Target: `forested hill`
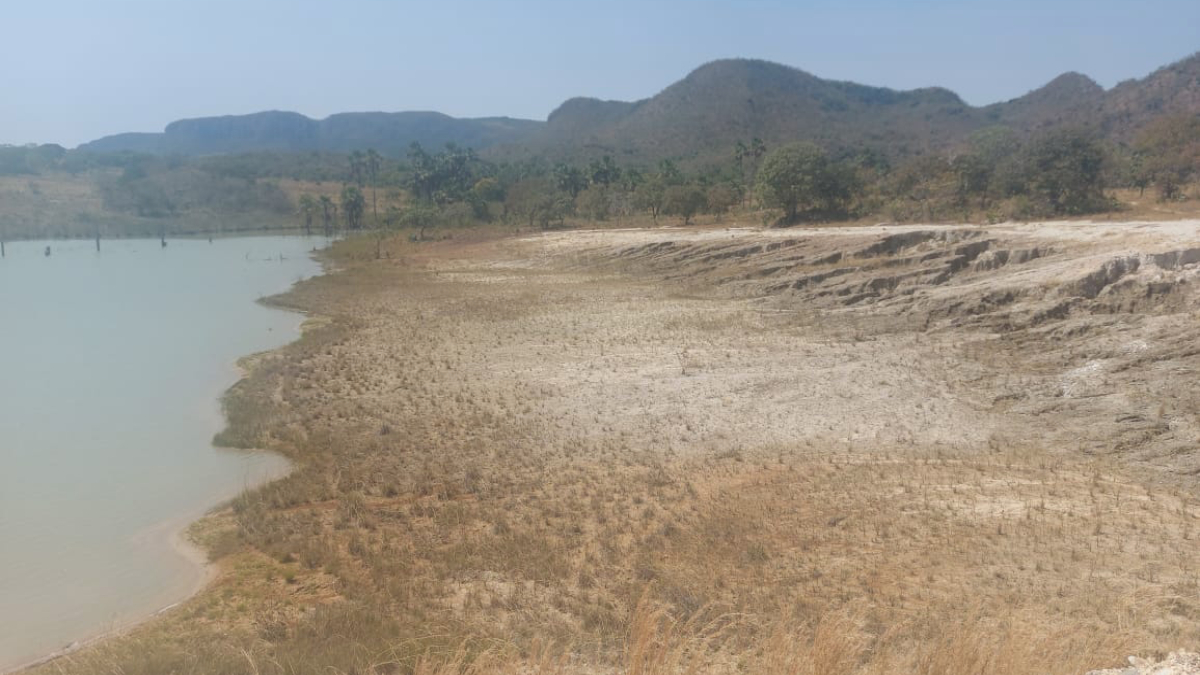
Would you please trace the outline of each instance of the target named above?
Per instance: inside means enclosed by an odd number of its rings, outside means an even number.
[[[762,138],[769,144],[793,140],[812,140],[827,146],[866,144],[906,152],[910,146],[923,146],[931,140],[960,136],[974,126],[968,106],[949,90],[932,88],[903,92],[851,83],[825,80],[796,69],[770,62],[750,60],[725,60],[706,64],[650,99],[628,104],[581,99],[571,100],[550,115],[547,130],[538,140],[549,149],[591,149],[616,156],[668,157],[687,158],[729,153],[738,139]]]
[[[171,122],[162,133],[128,133],[105,137],[83,145],[78,149],[95,152],[127,151],[156,154],[209,155],[268,151],[301,152],[347,152],[359,149],[373,148],[386,155],[402,155],[413,141],[427,147],[443,147],[447,142],[480,149],[503,143],[522,143],[543,126],[541,122],[503,117],[460,119],[434,112],[407,112],[391,113],[373,112],[336,114],[322,120],[314,120],[294,112],[269,111],[256,114],[189,119]]]
[[[983,107],[971,107],[947,89],[931,88],[903,91],[821,79],[804,71],[766,61],[735,59],[707,63],[652,98],[630,103],[580,98],[569,100],[550,115],[546,130],[531,141],[543,153],[565,157],[608,155],[649,160],[664,157],[699,160],[724,158],[739,139],[761,138],[769,145],[807,139],[832,150],[868,148],[897,157],[954,146],[979,129],[1000,124],[1025,135],[1066,127],[1091,127],[1116,141],[1129,140],[1150,121],[1164,114],[1187,112],[1200,113],[1200,58],[1198,54],[1161,69],[1143,79],[1124,82],[1107,92],[1084,74],[1068,73],[1019,98]]]
[[[280,112],[183,120],[171,123],[163,133],[111,135],[80,147],[92,151],[131,151],[158,154],[210,155],[268,151],[309,151],[342,152],[372,148],[387,156],[402,156],[413,141],[427,148],[439,148],[450,142],[501,158],[540,155],[554,160],[579,161],[610,155],[620,160],[648,164],[668,157],[689,164],[726,161],[736,142],[758,138],[771,145],[806,139],[834,151],[867,149],[897,159],[953,147],[978,130],[999,124],[1026,136],[1058,128],[1089,127],[1114,141],[1129,141],[1151,121],[1165,114],[1200,113],[1200,57],[1199,53],[1137,80],[1126,81],[1107,91],[1084,75],[1070,72],[1019,98],[982,107],[969,106],[950,90],[934,87],[904,91],[822,79],[799,69],[760,60],[736,59],[715,61],[702,66],[653,97],[635,102],[605,101],[583,97],[568,100],[550,114],[546,122],[498,117],[461,120],[434,112],[344,113],[317,121],[296,113]]]

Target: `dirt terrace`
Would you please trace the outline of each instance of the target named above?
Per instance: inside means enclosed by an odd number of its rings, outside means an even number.
[[[805,327],[790,353],[805,361],[794,374],[791,404],[805,388],[817,401],[796,414],[804,421],[784,434],[790,438],[820,435],[851,442],[906,443],[946,442],[960,446],[1031,443],[1089,455],[1111,453],[1168,471],[1176,478],[1200,472],[1195,395],[1190,375],[1197,367],[1197,276],[1200,260],[1200,220],[1162,223],[1053,223],[974,227],[884,227],[803,231],[598,232],[548,236],[539,245],[617,270],[638,270],[659,276],[681,293],[707,287],[742,311],[758,314],[748,328]],[[770,366],[784,383],[794,362],[789,357]],[[810,414],[829,421],[823,427]]]

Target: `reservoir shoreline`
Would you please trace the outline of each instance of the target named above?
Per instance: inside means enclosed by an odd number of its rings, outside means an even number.
[[[240,494],[284,478],[294,470],[295,464],[281,453],[267,448],[236,448],[218,447],[210,431],[206,445],[210,453],[248,458],[240,484],[222,489],[203,499],[203,504],[140,528],[129,537],[130,546],[156,556],[169,555],[180,569],[186,569],[186,577],[176,576],[167,588],[150,593],[151,600],[139,607],[135,598],[132,605],[114,610],[111,618],[89,630],[77,633],[78,637],[58,648],[31,659],[18,656],[19,662],[0,663],[0,674],[25,672],[77,652],[90,645],[127,633],[148,621],[177,609],[206,588],[219,576],[219,566],[210,561],[207,551],[188,534],[192,526],[228,507],[229,503]],[[302,310],[272,302],[272,298],[290,292],[301,279],[327,274],[317,250],[329,244],[323,239],[311,249],[302,252],[319,266],[314,273],[305,273],[282,289],[277,286],[259,297],[250,299],[248,304],[277,312],[287,312],[287,340],[264,350],[256,350],[241,354],[221,369],[223,377],[215,400],[210,400],[220,418],[219,424],[211,429],[219,434],[229,428],[229,419],[223,404],[224,395],[253,374],[254,366],[264,356],[284,348],[302,338],[306,323],[311,318]],[[261,321],[259,328],[270,331],[280,327],[277,318]],[[130,246],[141,242],[123,239],[112,242]],[[222,239],[251,239],[236,233]],[[270,455],[271,463],[252,458]],[[164,446],[168,455],[179,448]],[[186,396],[179,404],[186,408],[188,400]],[[38,240],[49,243],[69,240]]]
[[[116,625],[98,629],[53,652],[5,670],[0,670],[0,675],[12,675],[16,673],[26,672],[77,652],[89,646],[124,634],[151,620],[180,607],[200,593],[219,577],[219,566],[209,559],[208,552],[188,536],[189,530],[199,522],[225,508],[242,492],[259,488],[286,477],[295,469],[290,462],[287,470],[277,475],[272,476],[214,500],[213,505],[198,514],[194,513],[172,518],[150,528],[154,539],[166,542],[177,556],[187,561],[194,570],[194,580],[185,594],[165,605],[125,618]],[[272,450],[252,449],[244,452],[269,453],[283,457]]]
[[[266,358],[231,396],[235,435],[295,458],[296,472],[208,521],[203,534],[222,575],[182,609],[39,670],[50,675],[181,672],[282,673],[457,671],[470,662],[481,672],[534,671],[563,664],[565,672],[618,673],[648,658],[674,659],[672,644],[697,644],[704,671],[769,672],[828,653],[813,644],[862,645],[847,671],[912,672],[936,662],[958,671],[959,654],[1011,664],[1003,673],[1083,673],[1118,662],[1126,654],[1160,652],[1196,642],[1197,624],[1177,611],[1194,579],[1195,494],[1162,483],[1173,474],[1127,453],[1086,456],[1070,442],[1082,430],[1119,441],[1127,400],[1153,390],[1166,407],[1157,417],[1194,427],[1195,389],[1176,369],[1195,369],[1195,267],[1166,269],[1198,244],[1193,225],[1071,225],[773,229],[717,227],[561,231],[485,240],[384,241],[382,258],[367,237],[340,242],[328,255],[346,270],[307,281],[270,304],[302,307],[321,317],[302,338]],[[1134,289],[1178,279],[1178,287],[1117,325],[1106,305],[1050,322],[1059,338],[1047,339],[1044,324],[1019,325],[1069,281],[1085,280],[1131,249],[1142,252],[1148,274],[1130,277]],[[921,302],[886,286],[880,301],[842,305],[837,287],[872,285],[900,263],[920,271]],[[959,268],[962,278],[941,279],[965,239],[1038,257],[998,267]],[[968,323],[980,303],[1013,286],[1021,290],[996,316],[1012,333],[998,343],[994,323]],[[818,286],[777,290],[780,258],[791,258],[786,278]],[[707,607],[744,622],[712,628]],[[860,251],[886,251],[866,267]],[[1050,351],[1027,363],[1030,344]],[[1098,337],[1105,352],[1084,351]]]

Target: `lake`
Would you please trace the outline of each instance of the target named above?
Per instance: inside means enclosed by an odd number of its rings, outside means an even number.
[[[310,251],[328,244],[325,239],[297,237],[246,237],[209,240],[170,240],[164,249],[157,240],[104,241],[100,252],[88,241],[7,243],[7,256],[0,260],[0,672],[147,615],[189,595],[202,580],[202,570],[177,546],[177,531],[217,503],[288,469],[285,460],[273,454],[213,448],[210,440],[224,425],[218,397],[239,378],[237,358],[281,346],[297,338],[302,315],[265,307],[256,299],[285,291],[296,281],[321,272]]]

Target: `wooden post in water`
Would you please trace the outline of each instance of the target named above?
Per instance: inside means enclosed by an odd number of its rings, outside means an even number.
[[[0,238],[0,258],[6,257],[5,246],[4,238]]]

